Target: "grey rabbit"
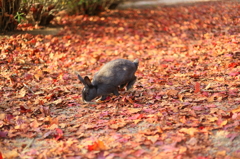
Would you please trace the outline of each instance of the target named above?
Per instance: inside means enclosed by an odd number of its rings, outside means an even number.
[[[92,83],[90,80],[87,75],[83,78],[78,74],[79,79],[84,85],[85,86],[82,91],[82,96],[83,100],[88,102],[95,98],[95,97],[100,96],[102,101],[106,99],[107,95],[111,94],[112,93],[117,96],[119,95],[118,88],[118,87],[122,88],[126,86],[128,91],[131,87],[132,87],[136,80],[136,78],[135,73],[138,67],[139,62],[138,59],[134,60],[133,62],[125,59],[117,59],[107,63],[95,74]]]

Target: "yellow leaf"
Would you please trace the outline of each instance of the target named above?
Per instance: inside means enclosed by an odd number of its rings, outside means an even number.
[[[211,117],[207,119],[211,122],[217,121],[219,119],[216,117]]]
[[[153,136],[147,136],[148,140],[150,140],[153,144],[159,139],[159,135],[155,135]]]
[[[227,120],[226,120],[222,122],[221,123],[220,125],[221,127],[227,124]]]
[[[183,99],[184,95],[182,94],[178,94],[178,97],[181,102],[183,102]]]
[[[222,151],[217,152],[217,156],[226,156],[226,151],[224,150]]]
[[[1,113],[0,116],[0,120],[4,120],[6,116],[6,114],[5,113]]]
[[[17,158],[18,157],[18,153],[16,149],[14,150],[9,151],[5,152],[2,152],[3,158],[7,158],[5,159],[10,158]]]
[[[133,123],[137,124],[143,120],[137,119],[133,121],[135,122]]]
[[[57,100],[52,102],[52,103],[57,105],[61,103],[62,103],[62,99],[61,98],[57,99]]]
[[[232,110],[232,113],[239,113],[240,111],[240,106],[239,104],[238,108]]]
[[[58,126],[57,124],[52,124],[49,128],[51,130],[53,130],[59,127]]]
[[[26,95],[27,91],[26,92],[25,88],[22,88],[19,92],[19,97],[24,97]]]
[[[211,83],[209,83],[205,88],[205,90],[207,90],[211,87]]]
[[[42,78],[43,74],[42,70],[38,69],[35,73],[34,76],[38,81],[40,78],[41,76]]]
[[[179,147],[179,153],[181,154],[186,152],[187,150],[187,148],[183,146]]]
[[[139,108],[130,108],[129,107],[128,112],[132,114],[135,113],[139,112],[143,109]]]
[[[195,133],[199,132],[199,130],[195,128],[183,128],[178,131],[181,132],[191,135],[189,136],[194,136]]]

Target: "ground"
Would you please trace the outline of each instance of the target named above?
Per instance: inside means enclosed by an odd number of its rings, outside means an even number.
[[[7,158],[147,158],[196,158],[200,159],[225,158],[237,159],[240,154],[240,139],[239,134],[240,116],[239,67],[240,49],[239,2],[207,2],[188,5],[174,6],[156,6],[152,8],[131,9],[108,11],[98,16],[91,17],[71,16],[62,19],[64,25],[61,29],[53,28],[24,32],[20,34],[13,34],[1,38],[0,76],[1,80],[0,88],[0,157]],[[88,104],[82,102],[81,95],[82,85],[74,72],[78,71],[83,76],[87,75],[92,77],[104,63],[117,58],[140,59],[139,67],[136,73],[138,80],[131,91],[120,90],[120,96],[110,96],[106,101],[96,104]]]

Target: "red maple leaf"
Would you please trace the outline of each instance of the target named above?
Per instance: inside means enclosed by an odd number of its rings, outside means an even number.
[[[63,137],[63,133],[62,129],[58,128],[56,128],[55,131],[56,131],[55,134],[55,139],[58,140]]]

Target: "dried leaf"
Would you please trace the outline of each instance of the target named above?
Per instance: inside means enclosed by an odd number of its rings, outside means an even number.
[[[182,128],[178,131],[181,132],[188,134],[192,137],[195,136],[193,135],[199,132],[199,130],[195,128],[194,128]]]
[[[200,91],[200,83],[198,82],[195,83],[195,88],[194,93],[199,93]]]
[[[99,140],[95,142],[91,145],[88,145],[88,149],[89,151],[93,151],[106,150],[106,146],[105,145],[102,141]]]
[[[27,93],[26,89],[24,88],[23,88],[18,92],[20,93],[18,93],[20,98],[25,96]]]
[[[15,158],[19,157],[19,155],[17,151],[17,149],[13,149],[15,150],[10,150],[5,152],[2,154],[2,158]]]
[[[153,144],[159,139],[159,135],[155,135],[153,136],[147,136],[148,140],[150,140]]]

